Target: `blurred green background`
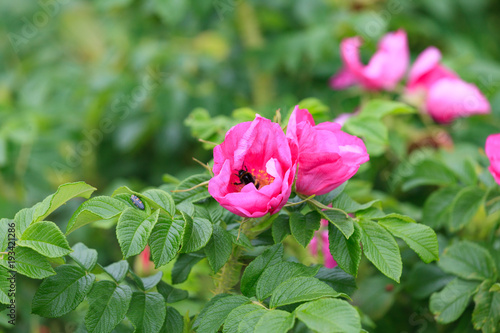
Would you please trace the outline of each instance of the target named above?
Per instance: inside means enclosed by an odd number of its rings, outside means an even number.
[[[84,180],[106,193],[123,184],[137,189],[162,183],[162,175],[166,173],[182,178],[202,169],[190,158],[208,162],[212,154],[192,137],[184,121],[193,109],[202,107],[212,116],[232,114],[233,110],[248,107],[265,116],[271,117],[277,109],[287,110],[305,98],[316,97],[328,107],[331,118],[340,113],[353,111],[361,100],[357,89],[335,92],[328,87],[328,78],[340,68],[339,43],[345,37],[360,35],[366,40],[363,52],[367,59],[373,52],[380,37],[387,32],[401,28],[407,31],[413,60],[426,47],[433,45],[441,49],[445,64],[459,73],[463,79],[476,83],[492,103],[493,113],[500,114],[500,2],[493,0],[397,0],[393,1],[373,0],[208,0],[98,0],[0,1],[0,217],[12,218],[19,209],[30,206],[54,191],[61,183]],[[93,247],[109,249],[102,261],[120,258],[118,245],[110,248],[108,234],[88,228],[74,236],[73,242],[92,239]],[[489,131],[470,129],[479,146]],[[55,217],[61,226],[78,202]],[[28,287],[26,299],[31,299],[32,291]],[[455,134],[468,126],[461,124]]]

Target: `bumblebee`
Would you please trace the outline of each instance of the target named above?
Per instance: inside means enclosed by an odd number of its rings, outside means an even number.
[[[142,210],[146,209],[142,201],[135,195],[131,195],[131,199],[133,204],[138,208]]]
[[[242,169],[239,170],[237,174],[238,177],[240,181],[239,183],[232,183],[235,185],[246,185],[250,183],[252,183],[255,185],[256,189],[258,189],[260,185],[258,182],[256,182],[255,178],[248,170],[246,166],[244,166],[244,170]]]

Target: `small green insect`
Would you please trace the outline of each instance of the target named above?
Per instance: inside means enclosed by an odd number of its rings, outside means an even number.
[[[131,199],[134,205],[138,208],[142,210],[146,209],[142,201],[135,195],[131,195]]]

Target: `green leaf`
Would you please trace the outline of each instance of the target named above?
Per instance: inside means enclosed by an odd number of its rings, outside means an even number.
[[[319,213],[320,213],[321,217],[327,220],[332,223],[341,231],[345,238],[349,238],[354,232],[354,224],[352,219],[348,216],[341,212],[333,210],[324,210],[324,211],[320,208],[310,203],[310,207],[311,207]]]
[[[250,302],[249,298],[242,296],[237,296],[229,295],[226,297],[219,297],[213,302],[207,303],[204,310],[200,315],[199,325],[197,329],[198,332],[211,333],[211,332],[216,333],[224,322],[231,311],[241,305]]]
[[[183,333],[184,325],[183,318],[180,314],[175,308],[168,306],[167,306],[166,310],[166,314],[165,321],[162,328],[159,332],[166,333]]]
[[[358,269],[362,253],[360,243],[361,237],[361,233],[358,226],[354,223],[354,231],[348,240],[345,237],[335,225],[329,223],[328,227],[329,247],[330,252],[337,263],[344,271],[354,276],[357,276]]]
[[[207,201],[202,204],[195,204],[195,216],[209,220],[212,224],[216,224],[220,222],[223,218],[224,210],[222,206],[218,202],[213,199]]]
[[[149,236],[158,219],[159,213],[159,209],[149,216],[148,216],[141,211],[133,208],[129,208],[123,212],[119,219],[116,231],[117,237],[123,254],[125,258],[139,254],[146,247]]]
[[[9,230],[10,228],[13,235],[15,232],[15,227],[9,227],[9,223],[13,226],[14,226],[14,220],[9,219],[5,218],[1,218],[3,219],[0,219],[0,252],[2,252],[6,250],[8,246]]]
[[[19,239],[25,231],[35,219],[36,217],[35,212],[37,209],[41,204],[42,203],[39,203],[34,206],[30,208],[25,208],[19,211],[14,217],[14,221],[16,228],[16,237]]]
[[[408,191],[412,189],[420,186],[429,185],[437,185],[441,186],[448,185],[453,185],[457,183],[456,177],[452,171],[448,169],[445,165],[438,161],[434,160],[427,159],[422,161],[418,164],[414,166],[413,173],[410,175],[402,186],[402,191]]]
[[[95,279],[94,274],[88,274],[80,267],[69,265],[63,265],[55,268],[57,274],[44,280],[34,295],[32,306],[32,313],[45,317],[52,318],[59,317],[75,309],[80,304],[91,289]]]
[[[457,231],[461,229],[469,222],[470,222],[479,209],[484,203],[484,198],[486,194],[483,190],[475,186],[471,186],[464,189],[459,192],[457,196],[454,200],[451,207],[451,213],[449,225],[451,231]]]
[[[358,313],[355,308],[345,301],[337,299],[326,298],[303,304],[296,309],[295,313],[298,319],[307,325],[311,329],[318,332],[332,332],[359,333],[361,330],[361,321]]]
[[[259,320],[255,326],[255,333],[285,333],[292,329],[294,325],[295,321],[295,315],[285,311],[277,310],[266,311],[266,312]]]
[[[243,315],[238,326],[238,332],[245,333],[252,333],[256,332],[254,329],[257,324],[260,320],[268,311],[269,310],[262,308],[264,307],[260,307],[260,309],[255,310]]]
[[[185,201],[181,202],[176,205],[176,209],[180,212],[184,213],[192,217],[195,215],[195,207],[193,203]]]
[[[441,289],[449,283],[454,277],[445,273],[436,265],[429,265],[422,263],[417,263],[410,272],[405,288],[409,291],[410,295],[416,299],[423,299],[429,297],[432,293]]]
[[[257,298],[262,301],[271,295],[276,288],[283,282],[293,277],[312,277],[316,275],[320,267],[309,267],[298,263],[288,262],[280,262],[265,269],[257,283],[256,290]]]
[[[182,214],[186,222],[183,240],[183,244],[181,250],[182,253],[186,253],[193,252],[197,251],[205,246],[211,237],[213,230],[213,226],[211,222],[206,219],[196,217],[192,218],[186,214]]]
[[[253,260],[245,269],[241,279],[241,284],[240,288],[242,293],[247,296],[250,297],[254,296],[256,292],[257,283],[259,279],[267,267],[273,266],[282,260],[283,254],[283,247],[281,243],[272,246],[266,250],[260,255]]]
[[[90,333],[97,332],[110,332],[125,318],[132,298],[132,291],[130,287],[126,285],[117,285],[110,281],[98,281],[94,286],[88,296],[89,308],[85,317],[85,326]]]
[[[381,219],[377,222],[385,228],[395,236],[404,240],[412,250],[414,250],[425,263],[429,263],[435,260],[439,260],[439,250],[437,236],[431,228],[425,225],[415,223],[415,221],[409,217],[397,214],[391,214]]]
[[[363,107],[360,113],[360,117],[367,117],[365,116],[374,117],[380,119],[387,115],[410,114],[417,112],[415,109],[407,104],[399,102],[386,100],[374,99],[367,102]]]
[[[273,293],[269,305],[272,308],[295,303],[309,301],[324,297],[338,297],[342,295],[325,283],[313,277],[295,277],[287,280],[279,285]]]
[[[357,288],[356,282],[354,277],[343,271],[340,267],[336,267],[331,269],[325,267],[321,267],[318,272],[314,277],[326,283],[335,290],[339,292],[344,293],[349,295],[353,293]]]
[[[387,128],[381,121],[378,117],[368,116],[355,116],[348,119],[342,128],[347,132],[351,134],[355,135],[359,137],[363,137],[367,141],[382,146],[387,145],[388,141],[388,132]]]
[[[237,307],[231,310],[231,311],[227,316],[224,322],[223,333],[238,333],[238,328],[241,322],[243,317],[247,314],[251,312],[264,310],[263,307],[253,303],[248,304],[244,304]]]
[[[164,272],[160,271],[155,274],[151,276],[143,278],[141,278],[142,282],[142,286],[144,287],[144,291],[150,290],[151,289],[157,285],[161,280]]]
[[[56,274],[48,260],[42,255],[32,249],[18,246],[14,249],[15,255],[15,270],[12,264],[11,266],[6,258],[0,261],[0,265],[9,269],[13,269],[20,274],[36,279],[42,279],[50,276]]]
[[[42,221],[31,225],[26,229],[17,243],[20,246],[28,247],[47,257],[54,258],[64,256],[72,252],[71,248],[66,239],[55,223],[46,221]]]
[[[149,241],[152,257],[156,268],[166,264],[173,260],[180,249],[183,236],[185,221],[177,218],[173,219],[173,220],[162,215],[160,215],[157,222],[152,231]]]
[[[55,210],[64,204],[68,201],[73,198],[80,197],[87,199],[91,196],[91,194],[97,189],[89,185],[84,182],[77,182],[73,183],[70,183],[59,186],[56,192],[43,200],[39,206],[38,204],[34,215],[35,217],[34,222],[42,220]]]
[[[402,271],[402,261],[398,245],[392,236],[382,227],[373,221],[367,220],[363,220],[359,223],[362,229],[361,237],[361,241],[363,245],[363,251],[365,255],[383,274],[399,283],[399,281]]]
[[[206,257],[198,253],[190,253],[188,254],[181,254],[176,261],[172,270],[172,284],[178,284],[184,282],[187,278],[193,266],[197,263],[202,259]]]
[[[469,241],[460,241],[447,248],[443,253],[441,259],[438,264],[444,271],[455,275],[467,280],[477,280],[482,281],[486,279],[496,279],[497,275],[495,263],[489,252],[484,248],[476,244]]]
[[[303,108],[308,109],[308,110],[313,116],[317,116],[321,115],[328,114],[330,108],[320,100],[316,98],[310,97],[311,98],[306,98],[300,101],[298,104],[301,109]]]
[[[162,281],[159,281],[159,283],[157,287],[158,292],[162,295],[167,303],[173,303],[184,300],[185,299],[189,297],[188,291],[175,288],[172,286]]]
[[[471,297],[477,290],[481,282],[473,281],[467,281],[456,278],[446,285],[442,291],[433,294],[430,299],[430,310],[436,317],[437,322],[444,324],[450,323],[459,318],[469,303]]]
[[[360,204],[356,202],[344,192],[343,191],[340,195],[335,198],[332,202],[332,207],[337,208],[349,213],[353,213],[360,210],[364,210],[370,207],[375,203],[379,201],[380,200],[374,200],[364,204]]]
[[[114,263],[111,264],[103,268],[105,272],[109,274],[117,283],[121,283],[125,278],[129,268],[129,263],[125,260],[121,260],[121,261]]]
[[[455,198],[461,190],[461,188],[457,186],[449,186],[438,190],[432,193],[426,201],[424,205],[423,212],[422,222],[427,225],[431,227],[436,229],[441,227],[448,226],[451,218],[451,210],[452,204]]]
[[[212,236],[207,244],[204,249],[209,263],[214,273],[218,272],[223,265],[227,262],[231,254],[232,250],[232,239],[228,232],[218,225],[213,225],[213,231]]]
[[[132,323],[135,328],[135,332],[154,333],[158,333],[161,329],[166,316],[166,309],[164,300],[161,294],[154,292],[147,293],[141,292],[134,292],[132,295],[132,299],[128,310],[127,317]]]
[[[69,220],[66,230],[66,235],[87,224],[102,220],[109,220],[118,216],[126,209],[130,207],[130,206],[118,199],[105,196],[99,196],[90,199],[81,204]]]
[[[158,189],[150,189],[142,193],[142,198],[146,200],[153,209],[160,209],[172,217],[176,214],[175,213],[176,209],[174,200],[170,194],[162,190]]]
[[[193,323],[193,329],[197,329],[199,326],[201,321],[205,315],[206,312],[217,302],[221,299],[228,297],[232,297],[233,295],[232,295],[224,293],[220,294],[217,294],[208,301],[204,306],[198,315],[195,319]],[[247,302],[243,302],[242,304],[246,303]]]
[[[0,267],[0,303],[6,304],[10,304],[10,298],[9,296],[11,284],[13,281],[15,284],[15,275],[14,277],[10,274],[8,270],[2,267]],[[8,279],[13,278],[12,281]]]
[[[290,226],[291,232],[293,236],[302,247],[306,247],[314,236],[314,232],[320,228],[321,215],[316,212],[309,212],[306,216],[300,213],[294,212],[290,214]]]
[[[94,267],[97,263],[97,259],[98,255],[96,249],[89,249],[84,243],[78,243],[73,246],[73,253],[70,254],[70,257],[78,264],[87,271],[90,272]]]
[[[475,307],[472,316],[472,321],[476,330],[482,330],[484,332],[495,332],[500,326],[500,292],[490,292],[489,290],[492,284],[492,281],[486,281],[481,284],[477,293],[474,297]]]
[[[143,279],[136,274],[132,269],[133,268],[129,267],[127,279],[129,281],[133,281],[138,288],[143,291],[145,291],[146,290],[143,282]]]
[[[291,234],[291,230],[289,222],[289,217],[288,215],[280,214],[274,221],[272,225],[272,234],[275,244],[281,243],[284,239],[287,236]]]
[[[207,186],[197,186],[207,181],[211,178],[210,175],[204,174],[198,174],[200,175],[195,175],[188,178],[183,181],[177,186],[176,191],[183,191],[181,192],[174,192],[174,199],[176,204],[178,204],[185,201],[190,202],[197,202],[204,199],[211,197],[208,191]]]

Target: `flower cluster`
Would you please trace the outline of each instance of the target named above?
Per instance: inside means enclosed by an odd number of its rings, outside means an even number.
[[[408,79],[404,98],[426,111],[436,122],[447,123],[459,117],[489,113],[491,109],[488,101],[476,86],[461,80],[457,74],[440,64],[441,54],[436,47],[429,47],[419,55],[409,71]],[[330,84],[333,89],[343,89],[356,84],[367,90],[394,90],[399,81],[404,77],[409,65],[409,51],[406,33],[400,30],[388,34],[382,38],[375,53],[366,66],[361,63],[359,49],[362,44],[361,37],[348,38],[342,41],[340,49],[344,67],[330,79]]]
[[[252,218],[262,217],[268,213],[275,214],[287,203],[292,191],[292,186],[295,182],[296,192],[305,195],[319,195],[328,193],[353,176],[359,168],[360,164],[367,162],[369,158],[363,140],[342,131],[339,124],[327,122],[316,125],[310,113],[305,109],[300,109],[296,106],[291,116],[285,134],[279,124],[257,115],[254,121],[241,123],[230,129],[226,134],[224,142],[214,148],[214,176],[209,182],[208,191],[223,207],[240,216]]]

